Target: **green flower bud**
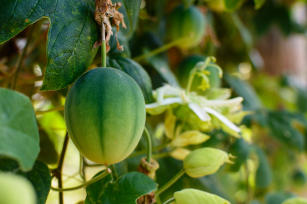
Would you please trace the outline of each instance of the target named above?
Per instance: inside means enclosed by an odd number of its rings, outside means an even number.
[[[190,177],[197,178],[212,174],[216,172],[225,162],[231,162],[227,153],[221,150],[213,148],[202,148],[192,151],[184,160],[184,169],[185,171]]]
[[[230,202],[216,195],[208,193],[207,192],[195,189],[185,189],[174,193],[175,203],[176,204],[220,204],[230,204]]]
[[[31,183],[25,178],[21,176],[9,173],[0,173],[0,203],[3,204],[36,204],[36,195],[33,187]]]

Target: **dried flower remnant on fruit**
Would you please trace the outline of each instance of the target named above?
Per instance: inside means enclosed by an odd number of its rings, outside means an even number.
[[[138,171],[143,173],[148,176],[152,179],[155,179],[156,175],[156,171],[157,171],[159,167],[159,163],[156,160],[152,159],[151,158],[151,162],[149,162],[145,159],[147,158],[143,158],[142,157],[141,162],[138,168]]]
[[[104,24],[105,28],[107,49],[109,50],[109,43],[111,35],[113,35],[112,28],[112,24],[115,25],[117,32],[118,32],[120,28],[121,23],[123,28],[126,28],[126,25],[124,21],[124,15],[117,10],[123,5],[119,2],[117,2],[113,4],[111,0],[96,0],[95,15],[95,21],[100,25]],[[117,47],[119,50],[123,50],[123,48],[119,43],[117,36],[117,33],[115,33],[115,37],[117,42]]]

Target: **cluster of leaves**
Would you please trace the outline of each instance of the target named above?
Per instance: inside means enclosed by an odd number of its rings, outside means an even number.
[[[137,171],[146,146],[145,141],[141,141],[136,151],[127,160],[115,165],[113,171],[119,175],[110,175],[86,187],[86,203],[131,203],[142,202],[139,198],[154,201],[152,192],[156,191],[156,201],[174,202],[178,204],[197,203],[255,203],[261,202],[286,204],[303,202],[291,192],[284,192],[292,181],[304,186],[307,179],[301,167],[290,161],[299,159],[299,152],[305,151],[307,119],[300,112],[305,113],[307,109],[302,101],[306,98],[305,92],[274,81],[275,91],[267,88],[266,83],[269,79],[258,82],[265,76],[255,76],[251,82],[256,91],[245,81],[226,73],[222,79],[222,70],[215,62],[215,58],[203,56],[215,55],[224,71],[231,71],[239,62],[246,61],[256,65],[250,56],[253,49],[253,39],[268,32],[272,25],[277,25],[285,35],[305,32],[304,27],[294,22],[291,17],[289,2],[265,0],[246,1],[242,0],[230,0],[168,1],[114,0],[123,4],[119,11],[123,13],[127,29],[121,28],[117,35],[120,43],[124,47],[124,51],[117,50],[117,41],[114,35],[111,39],[107,65],[128,73],[140,85],[146,101],[147,121],[153,139],[153,158],[157,160],[160,167],[149,174],[151,178]],[[91,0],[76,1],[70,0],[53,1],[17,0],[3,3],[0,9],[0,43],[5,43],[0,48],[0,73],[0,82],[1,86],[19,91],[0,88],[0,170],[4,172],[13,172],[29,180],[35,189],[38,203],[45,203],[51,187],[51,175],[56,177],[57,163],[61,162],[60,154],[65,133],[63,110],[64,98],[70,85],[87,69],[96,67],[100,60],[97,54],[98,50],[95,44],[99,39],[99,28],[94,19],[95,2]],[[182,46],[182,39],[170,39],[168,35],[169,23],[167,17],[175,7],[180,4],[201,8],[205,13],[206,28],[202,43],[194,47]],[[297,103],[282,98],[281,88],[297,94]],[[237,96],[233,97],[230,89],[220,87],[223,82],[233,90]],[[81,173],[91,165],[81,165]],[[271,104],[275,97],[279,97],[278,104]],[[245,26],[245,20],[251,23],[254,27]],[[292,180],[286,179],[285,175],[291,175]],[[233,163],[224,167],[223,163]],[[93,179],[101,174],[100,171]]]

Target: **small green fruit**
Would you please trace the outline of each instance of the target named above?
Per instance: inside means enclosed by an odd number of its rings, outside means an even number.
[[[152,85],[151,80],[148,74],[141,65],[134,61],[134,60],[120,56],[117,56],[117,57],[109,59],[109,65],[124,72],[134,79],[140,87],[144,96],[145,100],[146,103],[150,103],[153,101],[152,94]]]
[[[184,169],[185,171],[190,177],[197,178],[212,174],[216,172],[225,162],[229,162],[229,157],[227,153],[221,150],[213,148],[203,148],[192,151],[184,160]]]
[[[35,204],[36,202],[36,195],[33,187],[31,183],[25,178],[21,176],[10,173],[6,173],[0,172],[0,203],[3,204]]]
[[[86,73],[78,79],[71,89],[67,97],[65,105],[65,119],[69,135],[76,146],[83,155],[92,161],[106,165],[114,164],[123,160],[135,149],[142,135],[145,124],[145,119],[146,115],[144,98],[141,90],[135,80],[123,72],[113,68],[96,68]]]
[[[196,46],[200,43],[204,36],[206,27],[205,17],[197,7],[193,6],[186,8],[182,5],[180,5],[172,11],[168,20],[168,38],[172,41],[182,39],[186,39],[182,43],[177,46],[183,49],[191,48]]]
[[[199,190],[195,189],[185,189],[174,193],[175,203],[176,204],[230,204],[230,202],[216,195]]]

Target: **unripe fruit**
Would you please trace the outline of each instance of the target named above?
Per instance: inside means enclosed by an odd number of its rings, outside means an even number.
[[[123,160],[135,149],[141,137],[144,128],[146,115],[144,98],[141,90],[135,81],[129,76],[123,72],[112,68],[97,68],[86,73],[78,79],[71,89],[67,97],[65,105],[65,118],[69,135],[76,146],[83,155],[92,161],[106,165],[114,164]]]
[[[204,36],[206,27],[205,18],[201,11],[197,7],[193,6],[186,8],[182,5],[176,8],[172,11],[168,20],[168,27],[167,25],[168,33],[168,38],[172,41],[178,40],[184,38],[184,41],[177,46],[181,48],[185,49],[197,46],[200,43]]]
[[[1,173],[0,171],[0,203],[3,204],[35,204],[36,202],[36,195],[33,187],[31,183],[25,178],[21,176],[10,173]]]

